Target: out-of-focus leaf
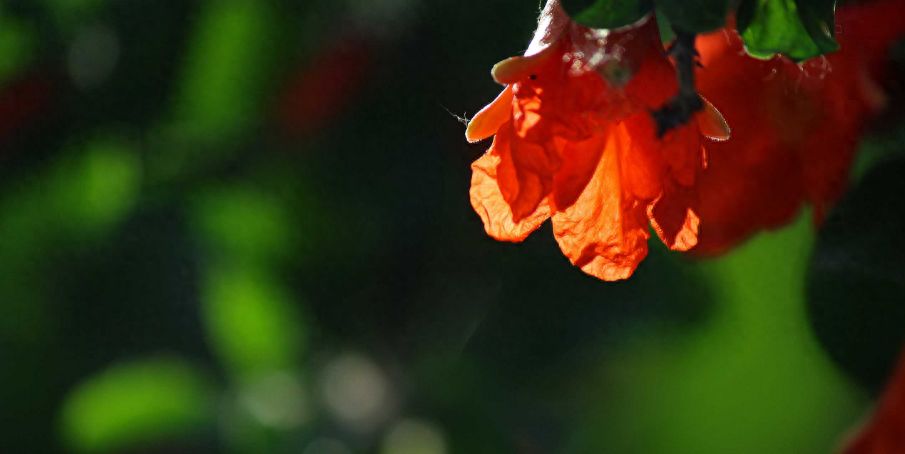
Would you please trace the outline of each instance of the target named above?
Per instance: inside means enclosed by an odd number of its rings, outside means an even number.
[[[748,53],[754,57],[766,59],[780,53],[796,62],[838,50],[838,44],[835,40],[834,20],[835,0],[744,0],[738,9],[737,18],[738,30],[744,40]]]
[[[158,359],[116,365],[86,380],[73,389],[62,405],[61,419],[64,442],[69,449],[83,453],[117,452],[129,447],[170,439],[197,431],[214,422],[213,401],[210,386],[200,373],[184,362],[172,359]]]
[[[279,201],[265,193],[247,187],[227,190],[213,191],[199,198],[194,207],[198,233],[201,239],[220,251],[234,258],[249,259],[279,256],[288,250],[291,235],[290,228],[291,222],[284,208]]]
[[[274,32],[270,25],[274,15],[271,2],[247,1],[203,2],[201,13],[189,42],[184,71],[175,99],[173,117],[159,133],[172,142],[153,162],[152,171],[154,178],[166,180],[185,172],[205,166],[231,156],[235,139],[261,120],[262,95],[268,86],[265,82],[270,75],[275,51]]]
[[[50,245],[50,241],[67,234],[97,232],[122,219],[136,202],[140,185],[141,169],[139,160],[127,144],[109,139],[98,139],[89,142],[75,154],[64,156],[51,168],[42,174],[29,178],[0,201],[0,233],[9,243],[16,246],[8,251],[22,253],[37,253],[36,248]],[[1,255],[7,248],[0,248]]]
[[[901,178],[905,170],[905,157],[884,162],[865,174],[859,183],[836,208],[823,226],[812,262],[808,283],[809,306],[814,329],[830,355],[860,382],[874,392],[879,392],[892,368],[905,338],[905,220],[905,179]]]
[[[260,83],[269,66],[271,37],[268,25],[271,12],[267,2],[226,1],[222,2],[206,2],[192,40],[185,62],[187,66],[179,96],[176,115],[179,122],[194,132],[201,134],[231,134],[234,128],[246,126],[255,120],[254,114],[258,104],[258,96],[261,92]]]
[[[644,16],[652,11],[652,0],[562,0],[561,4],[565,11],[577,22],[590,28],[604,28],[608,29],[628,26],[639,20]]]
[[[72,225],[94,230],[107,226],[120,219],[129,211],[137,199],[141,175],[141,165],[137,155],[126,144],[110,140],[100,139],[90,142],[86,147],[82,159],[57,189],[61,191],[55,199],[59,210],[58,215]]]
[[[579,422],[578,435],[563,452],[579,451],[674,454],[703,453],[761,454],[767,452],[832,453],[841,433],[861,415],[867,402],[864,395],[844,377],[824,355],[812,336],[805,308],[805,278],[814,235],[809,213],[803,213],[794,224],[780,231],[760,234],[725,257],[698,262],[695,266],[709,282],[715,303],[709,321],[685,332],[665,332],[661,329],[632,333],[625,345],[602,344],[600,350],[612,356],[597,369],[597,380],[576,380],[583,388],[571,399],[580,403],[590,417]]]
[[[35,341],[48,334],[43,331],[55,319],[44,303],[43,296],[46,291],[42,276],[47,270],[43,268],[54,249],[64,245],[78,245],[108,231],[129,213],[137,200],[141,169],[137,158],[126,144],[99,138],[70,154],[62,156],[48,169],[17,181],[6,182],[9,189],[0,200],[0,250],[0,294],[5,316],[0,316],[0,339],[9,336],[20,342],[26,339]]]
[[[11,17],[5,17],[1,8],[0,10],[0,90],[2,90],[2,84],[18,72],[30,62],[33,56],[34,39],[31,30],[24,22],[18,21]]]
[[[82,24],[93,15],[97,13],[108,4],[109,0],[40,0],[50,11],[58,26],[64,29],[69,30]]]
[[[654,0],[658,13],[662,13],[676,29],[694,33],[702,33],[716,30],[724,25],[729,6],[727,0]]]
[[[297,362],[304,348],[303,328],[300,315],[283,288],[272,280],[272,276],[250,265],[235,265],[216,268],[210,271],[203,292],[203,316],[212,347],[227,366],[228,370],[243,377],[263,372],[292,368]]]

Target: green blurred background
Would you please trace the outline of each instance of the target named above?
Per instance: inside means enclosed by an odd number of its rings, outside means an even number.
[[[902,161],[894,157],[903,136],[895,127],[871,134],[857,175],[860,183],[818,236],[806,212],[788,228],[759,236],[723,258],[696,262],[656,245],[631,281],[607,284],[584,275],[561,255],[547,225],[518,247],[490,240],[468,202],[469,166],[489,144],[466,145],[458,115],[471,116],[500,90],[487,75],[494,62],[523,51],[533,32],[538,2],[519,0],[3,0],[0,11],[0,453],[141,453],[468,454],[513,453],[803,454],[832,452],[851,425],[867,412],[903,340],[903,242]]]

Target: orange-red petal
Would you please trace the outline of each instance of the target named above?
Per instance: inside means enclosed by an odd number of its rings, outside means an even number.
[[[696,123],[692,123],[670,130],[661,138],[656,138],[656,125],[651,115],[645,114],[638,114],[625,122],[626,128],[632,139],[632,153],[658,153],[668,168],[668,172],[676,181],[685,186],[694,186],[697,174],[703,167],[703,150],[701,144],[701,135]]]
[[[611,281],[628,278],[647,253],[648,232],[644,204],[625,195],[623,191],[619,160],[619,148],[627,146],[620,134],[611,135],[593,176],[583,192],[572,206],[553,215],[554,234],[563,252],[574,265],[578,266],[585,272],[601,279]]]
[[[482,220],[487,234],[498,240],[518,242],[523,240],[550,216],[550,209],[545,202],[540,203],[533,212],[517,221],[513,219],[513,214],[509,204],[504,198],[501,186],[510,186],[515,184],[515,169],[509,151],[508,144],[501,143],[499,135],[490,150],[471,165],[473,172],[470,193],[471,204]]]
[[[584,190],[594,174],[608,139],[607,134],[596,134],[581,142],[569,142],[563,147],[562,156],[562,166],[556,173],[553,180],[553,202],[554,210],[559,211],[566,209],[574,204]]]
[[[698,241],[700,220],[695,210],[697,203],[697,190],[670,183],[659,198],[648,207],[648,214],[653,228],[666,246],[673,250],[686,251],[694,247]]]
[[[511,85],[507,85],[506,87],[497,98],[478,112],[468,123],[466,131],[466,139],[472,143],[485,139],[494,135],[500,127],[509,119],[512,109],[513,94]]]
[[[551,193],[554,173],[560,164],[555,148],[552,138],[548,144],[540,145],[526,140],[518,135],[513,129],[513,123],[509,122],[500,128],[497,137],[503,136],[508,145],[509,151],[514,167],[515,184],[505,184],[500,186],[505,200],[509,203],[513,214],[513,219],[517,222],[535,212],[540,203]]]
[[[627,193],[640,200],[653,201],[662,191],[662,183],[668,169],[659,149],[653,146],[655,142],[653,138],[654,131],[652,119],[645,113],[632,118],[624,122],[624,126],[617,129],[618,134],[622,136],[621,140],[629,146],[621,150],[621,171],[623,187]],[[643,137],[631,132],[639,121],[649,126],[642,131]]]
[[[518,56],[509,58],[498,63],[491,69],[491,74],[495,81],[504,85],[510,85],[529,78],[541,66],[551,58],[557,55],[557,50],[561,47],[554,43],[536,54],[529,56]]]

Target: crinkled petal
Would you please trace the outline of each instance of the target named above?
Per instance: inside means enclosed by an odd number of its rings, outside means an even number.
[[[573,264],[580,267],[585,272],[601,279],[611,281],[628,278],[647,254],[648,230],[644,204],[625,195],[620,174],[619,149],[628,145],[621,134],[610,134],[610,139],[590,181],[576,202],[569,208],[553,215],[554,234],[563,252]]]
[[[472,164],[473,172],[470,193],[471,204],[484,223],[486,233],[497,240],[505,241],[520,242],[541,225],[550,215],[550,209],[545,202],[540,203],[534,212],[515,221],[509,204],[504,198],[501,189],[501,181],[507,185],[517,184],[514,180],[515,170],[510,156],[508,146],[499,147],[500,142],[496,139],[494,144],[488,152]]]
[[[651,115],[639,114],[624,122],[630,135],[635,153],[646,153],[657,152],[668,168],[668,172],[676,181],[685,186],[693,186],[697,175],[703,168],[703,149],[701,143],[701,135],[696,122],[692,122],[688,124],[669,131],[661,138],[656,138],[656,125]]]
[[[625,57],[638,62],[633,76],[624,87],[625,94],[632,100],[649,109],[658,109],[676,94],[678,85],[675,75],[675,69],[663,49],[658,30],[658,26],[655,20],[650,20],[639,28],[630,32],[628,36],[633,38],[626,46]]]
[[[552,139],[548,144],[540,145],[528,141],[520,137],[513,130],[510,122],[503,126],[497,136],[502,136],[508,144],[509,153],[514,166],[514,175],[517,185],[501,185],[503,197],[510,205],[513,215],[513,219],[517,222],[534,213],[541,202],[552,192],[553,176],[560,164],[558,156],[550,156],[557,152],[550,149],[556,147]]]
[[[608,139],[607,134],[595,134],[585,141],[579,142],[569,142],[563,147],[562,156],[562,166],[554,176],[553,185],[553,205],[555,210],[559,211],[569,208],[579,197],[594,174]]]
[[[629,194],[640,200],[652,201],[660,195],[663,187],[662,182],[666,177],[667,167],[659,150],[651,146],[652,142],[648,140],[635,140],[630,136],[629,129],[632,123],[638,120],[633,118],[626,122],[617,131],[623,136],[622,140],[626,143],[630,143],[629,147],[621,150],[621,166],[624,190]],[[644,134],[654,134],[653,129],[647,129]]]
[[[496,99],[481,110],[468,122],[466,133],[466,139],[470,142],[476,142],[492,136],[496,133],[500,126],[504,124],[510,117],[512,109],[513,94],[511,86],[507,86]]]
[[[697,200],[697,191],[693,188],[689,188],[671,183],[656,201],[649,206],[648,211],[652,226],[665,245],[673,250],[686,251],[697,245],[700,220],[696,212]]]

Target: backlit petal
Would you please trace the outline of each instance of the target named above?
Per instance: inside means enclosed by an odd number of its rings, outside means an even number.
[[[577,200],[594,174],[608,139],[607,134],[596,134],[582,142],[569,142],[563,147],[562,156],[563,165],[555,175],[553,182],[553,205],[555,210],[560,211],[568,208]]]
[[[627,145],[620,134],[612,134],[591,180],[577,201],[569,208],[553,215],[554,234],[563,252],[573,264],[580,267],[585,272],[601,279],[610,281],[628,278],[647,253],[648,228],[644,205],[635,200],[625,196],[622,186],[619,161],[619,148]]]
[[[524,240],[529,234],[540,226],[550,215],[550,210],[546,203],[541,203],[534,212],[522,217],[520,221],[514,221],[510,205],[504,198],[501,185],[512,191],[512,186],[518,184],[515,178],[515,170],[504,135],[502,144],[499,136],[495,139],[495,143],[487,153],[472,164],[473,172],[470,193],[471,204],[482,220],[487,234],[498,240],[517,242]]]
[[[689,124],[670,130],[661,138],[656,137],[656,125],[651,115],[645,114],[639,114],[626,121],[625,125],[631,137],[633,146],[633,153],[641,153],[654,151],[658,153],[668,167],[668,172],[676,181],[685,186],[693,186],[697,175],[703,168],[703,153],[700,132],[696,124]]]
[[[552,137],[549,143],[541,145],[528,141],[522,138],[512,130],[512,122],[502,126],[498,136],[506,129],[506,139],[508,143],[517,182],[517,190],[509,191],[507,186],[502,186],[504,199],[510,204],[513,215],[513,219],[517,222],[535,212],[540,203],[551,193],[554,173],[558,168],[560,164]]]
[[[501,84],[508,85],[527,79],[538,70],[541,66],[551,58],[557,56],[560,46],[553,44],[545,49],[534,55],[525,57],[521,56],[511,57],[496,64],[492,69],[491,74],[495,81]]]
[[[628,131],[629,124],[638,120],[633,119],[624,123],[617,131],[626,143],[630,143],[629,147],[621,150],[621,166],[623,182],[623,189],[632,196],[640,200],[651,201],[658,197],[662,191],[662,181],[666,178],[667,166],[661,155],[659,150],[651,146],[651,141],[632,140]],[[649,129],[646,134],[653,134],[653,129]]]
[[[468,124],[466,131],[466,139],[470,142],[476,142],[490,137],[496,133],[500,126],[508,120],[511,114],[513,96],[512,87],[507,85],[501,94],[492,102],[486,106],[476,114]]]

